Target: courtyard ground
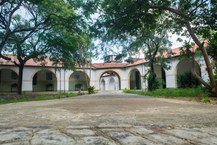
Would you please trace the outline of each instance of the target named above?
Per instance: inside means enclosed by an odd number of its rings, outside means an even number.
[[[53,100],[6,104],[7,105],[0,105],[0,144],[9,145],[51,145],[94,144],[104,144],[115,145],[130,144],[134,145],[153,144],[191,144],[196,144],[207,145],[205,144],[217,145],[217,105],[204,104],[195,102],[190,102],[171,99],[156,98],[127,94],[123,94],[120,92],[99,92],[98,94],[92,95],[86,95],[73,98],[69,98]]]

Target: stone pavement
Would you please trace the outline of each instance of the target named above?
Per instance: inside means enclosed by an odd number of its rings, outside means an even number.
[[[69,126],[65,128],[50,128],[45,126],[33,127],[25,127],[9,128],[5,128],[0,130],[0,144],[5,145],[70,145],[75,144],[80,145],[84,144],[99,145],[121,145],[125,144],[140,145],[154,145],[158,144],[185,145],[189,144],[205,145],[217,145],[217,128],[177,128],[154,126],[126,126],[101,126],[97,127],[85,126]]]
[[[160,145],[164,144],[173,145],[217,145],[217,105],[209,105],[192,102],[180,101],[166,99],[144,98],[134,95],[125,95],[118,92],[108,92],[95,95],[78,97],[59,100],[55,100],[35,102],[20,103],[14,104],[0,105],[0,144],[4,145],[83,145],[87,144],[92,145]]]

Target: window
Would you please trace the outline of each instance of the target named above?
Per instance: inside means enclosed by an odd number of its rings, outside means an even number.
[[[46,72],[46,80],[52,80],[52,72]]]
[[[12,71],[11,74],[11,78],[12,80],[16,80],[17,79],[17,75],[16,72]]]
[[[37,74],[35,74],[33,78],[33,85],[37,85]]]

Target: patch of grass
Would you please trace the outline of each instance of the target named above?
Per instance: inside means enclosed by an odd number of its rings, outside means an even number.
[[[209,95],[207,91],[205,89],[201,88],[189,88],[187,89],[159,89],[152,91],[130,90],[124,90],[125,93],[131,93],[141,95],[152,96],[159,97],[160,96],[172,98],[173,97],[202,97],[207,96]]]
[[[129,93],[141,95],[146,96],[160,97],[167,98],[178,98],[190,100],[201,101],[207,103],[209,103],[212,98],[208,97],[209,95],[208,91],[207,91],[203,88],[188,88],[184,89],[160,89],[152,91],[133,90],[124,90],[125,93]]]
[[[78,96],[74,93],[67,93],[65,94],[27,94],[23,95],[9,94],[0,94],[0,104],[15,103],[20,102],[37,101],[46,100],[59,99],[69,97],[73,97]]]

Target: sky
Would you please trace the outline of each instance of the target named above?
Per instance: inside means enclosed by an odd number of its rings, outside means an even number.
[[[169,34],[169,40],[170,40],[172,44],[171,49],[178,48],[178,47],[182,47],[183,46],[183,42],[180,42],[176,40],[179,38],[181,38],[184,42],[184,40],[189,41],[189,38],[181,36],[174,34]],[[92,58],[92,63],[103,63],[103,58],[102,60],[103,54],[100,54],[102,55],[98,57],[100,58]],[[143,56],[141,55],[141,57],[145,57]],[[118,53],[118,50],[117,51]]]
[[[183,44],[183,42],[181,42],[177,41],[177,38],[182,38],[184,40],[189,40],[189,38],[181,36],[179,36],[175,34],[169,34],[170,38],[169,39],[172,43],[171,49],[181,47]],[[103,55],[103,54],[104,53],[100,54],[101,55],[97,57],[99,58],[92,58],[92,63],[103,63],[103,57],[102,59]],[[28,12],[23,9],[21,9],[17,11],[17,13],[21,13],[22,16],[24,16],[24,18],[28,19],[29,17],[29,16]],[[94,14],[92,17],[93,19],[97,20],[97,19],[99,15],[98,13]],[[118,49],[117,48],[113,48],[112,47],[113,51],[118,52]],[[95,45],[97,45],[97,39],[95,43],[94,41]],[[144,55],[141,55],[141,57],[144,57]]]

